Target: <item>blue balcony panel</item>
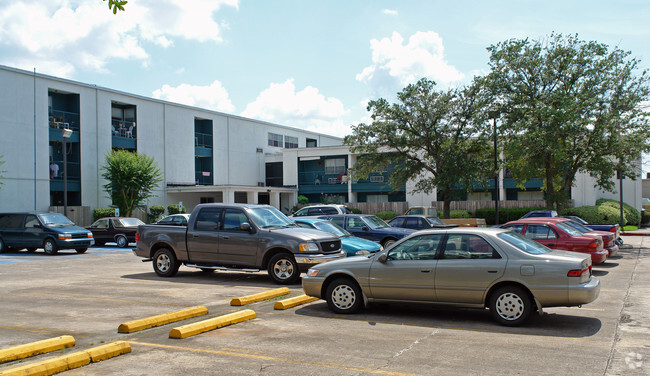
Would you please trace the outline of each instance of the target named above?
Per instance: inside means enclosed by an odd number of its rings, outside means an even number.
[[[523,184],[526,189],[538,189],[542,187],[543,185],[543,179],[539,178],[535,178]],[[519,188],[515,180],[511,178],[506,178],[503,182],[503,188]]]
[[[112,147],[116,148],[129,149],[135,150],[137,147],[137,142],[135,138],[130,138],[117,136],[113,136],[112,139]]]
[[[319,194],[346,193],[348,192],[348,188],[347,184],[322,184],[318,185],[299,185],[299,194]]]
[[[213,155],[212,149],[210,148],[199,147],[195,147],[195,156],[200,157],[212,157]]]
[[[67,192],[81,192],[81,185],[79,180],[68,179],[67,184]],[[50,191],[57,191],[64,192],[64,183],[62,178],[57,180],[50,180]]]

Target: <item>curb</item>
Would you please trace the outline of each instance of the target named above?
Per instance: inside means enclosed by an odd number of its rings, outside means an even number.
[[[51,375],[90,364],[92,362],[97,362],[130,352],[131,348],[128,342],[119,341],[113,343],[82,351],[51,359],[11,369],[0,371],[0,376],[29,375],[40,376]]]
[[[619,235],[624,236],[650,236],[650,233],[640,232],[623,232]]]
[[[256,313],[252,310],[245,310],[236,312],[203,321],[174,328],[169,332],[169,338],[174,338],[181,339],[226,326],[256,318]]]
[[[256,294],[246,296],[238,298],[234,298],[230,301],[232,306],[240,306],[256,302],[273,298],[280,296],[289,294],[291,292],[289,288],[284,287]]]
[[[303,295],[295,297],[276,302],[274,305],[274,309],[278,310],[282,310],[294,307],[300,305],[310,303],[320,299],[319,298],[307,296],[308,295]]]
[[[131,321],[121,324],[118,328],[118,333],[130,333],[153,327],[159,326],[193,317],[204,315],[208,313],[208,308],[204,306],[196,306],[173,312],[158,315],[146,318]]]
[[[21,359],[58,350],[74,346],[76,342],[72,336],[66,335],[30,343],[9,348],[0,350],[0,363]]]

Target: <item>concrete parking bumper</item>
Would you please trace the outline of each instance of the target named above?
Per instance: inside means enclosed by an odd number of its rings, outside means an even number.
[[[308,295],[301,295],[299,296],[279,301],[274,304],[274,309],[278,310],[282,310],[294,307],[300,305],[305,304],[319,300],[319,298],[307,296]]]
[[[153,327],[159,326],[178,321],[207,314],[208,312],[208,308],[204,306],[196,306],[181,310],[145,318],[122,323],[118,328],[118,333],[131,333]]]
[[[170,338],[182,339],[233,324],[253,319],[257,317],[256,313],[252,310],[244,310],[242,311],[236,312],[205,320],[195,323],[186,325],[172,329],[169,334]]]
[[[0,363],[21,359],[58,350],[65,348],[71,347],[75,345],[75,339],[71,336],[63,336],[57,337],[22,345],[0,350]]]
[[[256,302],[274,298],[280,296],[286,295],[291,292],[289,288],[284,287],[282,288],[274,289],[269,291],[237,298],[233,298],[231,301],[231,306],[241,306],[249,304]]]

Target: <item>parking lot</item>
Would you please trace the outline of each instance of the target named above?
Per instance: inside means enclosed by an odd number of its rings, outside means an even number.
[[[416,375],[577,374],[648,375],[650,368],[650,237],[628,236],[619,255],[592,269],[602,282],[600,297],[595,302],[579,308],[548,308],[542,317],[535,315],[525,326],[517,328],[502,327],[493,322],[488,311],[405,305],[373,305],[358,315],[334,315],[322,300],[285,310],[273,309],[275,301],[303,294],[299,284],[290,285],[290,295],[239,307],[230,305],[231,299],[278,288],[265,273],[223,272],[207,273],[182,266],[176,278],[159,278],[153,271],[150,262],[144,263],[127,249],[108,246],[90,248],[86,254],[63,251],[57,256],[47,256],[40,250],[33,254],[7,253],[0,255],[0,282],[2,286],[0,309],[0,349],[64,335],[77,339],[74,347],[27,359],[0,364],[0,372],[41,360],[119,340],[129,341],[132,349],[130,353],[65,372],[66,375],[172,375],[185,374],[262,375],[292,374],[299,375]],[[171,339],[168,334],[172,328],[245,309],[255,310],[257,318],[183,339]],[[194,306],[206,306],[210,311],[207,315],[128,334],[117,333],[120,323]]]

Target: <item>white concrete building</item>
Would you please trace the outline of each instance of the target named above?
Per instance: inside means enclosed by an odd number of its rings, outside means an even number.
[[[4,172],[3,185],[0,191],[0,211],[17,210],[47,210],[52,206],[64,206],[63,192],[67,190],[67,206],[110,207],[112,203],[102,186],[107,183],[100,175],[106,153],[115,148],[134,150],[154,158],[165,178],[148,205],[170,205],[181,201],[189,209],[201,202],[227,202],[269,203],[280,208],[291,208],[296,201],[297,189],[290,187],[270,187],[266,184],[265,155],[279,153],[284,149],[340,145],[340,138],[289,127],[140,96],[0,65],[0,152],[5,163],[0,168]],[[65,127],[72,130],[72,136],[66,139],[64,159],[62,131]],[[67,179],[63,179],[63,170],[67,170]]]

